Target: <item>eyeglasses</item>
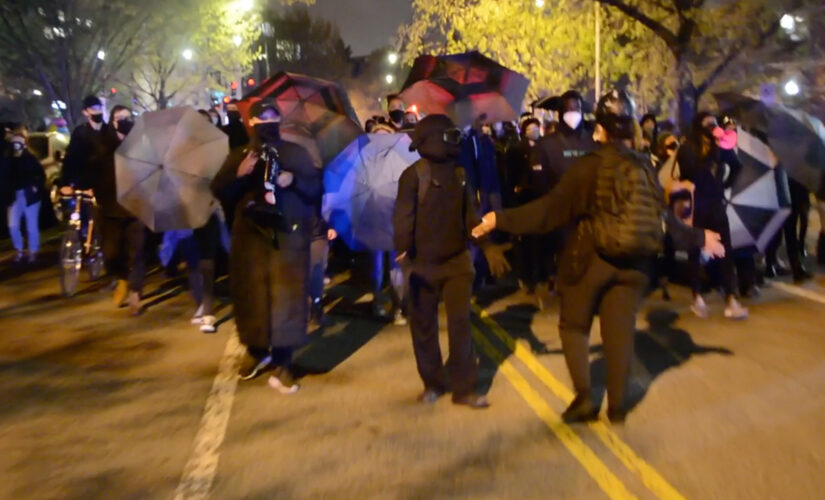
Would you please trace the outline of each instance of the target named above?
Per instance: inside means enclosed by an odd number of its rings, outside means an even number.
[[[449,129],[444,132],[443,136],[443,140],[445,143],[457,145],[461,143],[462,135],[462,131],[456,128],[452,128],[454,129]]]

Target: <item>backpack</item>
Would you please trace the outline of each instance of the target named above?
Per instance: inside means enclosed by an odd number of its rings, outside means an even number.
[[[594,153],[602,160],[596,174],[595,207],[589,217],[596,249],[602,257],[619,259],[657,256],[662,250],[665,233],[665,207],[663,191],[650,162],[631,151],[620,151],[612,147],[606,147]]]
[[[420,206],[423,202],[428,192],[430,187],[433,183],[431,166],[427,160],[421,159],[415,164],[415,168],[418,180],[417,203]],[[469,187],[467,182],[465,168],[456,165],[455,170],[455,174],[460,184],[464,189],[465,194],[462,206],[462,219],[466,224],[467,204],[467,197],[472,195],[469,191]]]

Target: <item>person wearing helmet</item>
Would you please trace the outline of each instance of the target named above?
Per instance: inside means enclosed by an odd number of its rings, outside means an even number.
[[[675,245],[680,248],[703,248],[712,255],[725,254],[718,234],[680,224],[665,208],[661,190],[649,159],[632,148],[637,122],[627,111],[614,92],[600,100],[594,137],[601,145],[597,150],[578,160],[561,178],[558,184],[546,195],[522,207],[486,214],[472,233],[477,238],[497,229],[516,234],[539,234],[573,223],[573,231],[560,255],[559,288],[561,306],[559,327],[565,358],[577,395],[562,417],[567,422],[583,422],[598,419],[600,403],[595,401],[591,392],[589,334],[594,316],[599,315],[607,370],[608,418],[613,422],[623,422],[627,412],[625,393],[632,353],[636,311],[646,288],[663,237],[662,220],[666,222]],[[613,188],[618,182],[628,189],[618,191]]]

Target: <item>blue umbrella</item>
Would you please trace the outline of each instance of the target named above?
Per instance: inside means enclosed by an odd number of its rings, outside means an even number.
[[[364,134],[351,143],[326,167],[324,174],[325,193],[322,206],[323,217],[338,233],[352,250],[390,251],[394,249],[393,241],[392,216],[398,188],[398,181],[404,170],[421,158],[417,153],[408,151],[411,141],[407,134]]]

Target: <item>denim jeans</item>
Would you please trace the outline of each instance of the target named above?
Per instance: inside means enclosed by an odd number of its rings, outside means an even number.
[[[9,206],[7,211],[9,232],[15,249],[19,252],[24,249],[24,242],[21,230],[21,219],[25,217],[27,230],[29,253],[36,254],[39,250],[40,243],[39,238],[39,216],[40,202],[35,203],[27,206],[25,192],[22,190],[17,190],[14,202]]]

